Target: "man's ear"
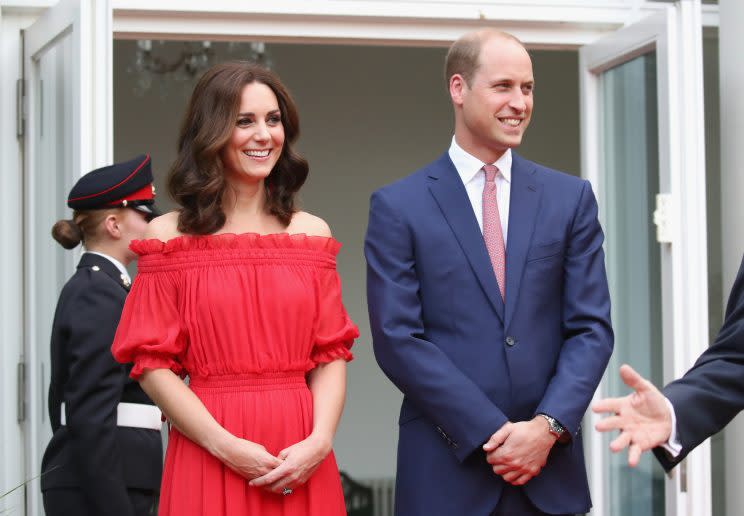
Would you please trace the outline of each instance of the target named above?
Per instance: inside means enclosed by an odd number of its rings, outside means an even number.
[[[467,89],[467,85],[463,76],[459,74],[454,74],[450,77],[449,84],[449,91],[453,104],[458,105],[462,105],[463,102],[464,90]]]
[[[113,239],[118,239],[122,237],[122,232],[120,227],[121,223],[120,217],[115,214],[108,214],[103,222],[104,229]]]

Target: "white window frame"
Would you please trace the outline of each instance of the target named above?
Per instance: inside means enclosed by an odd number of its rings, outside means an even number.
[[[699,0],[678,3],[641,22],[630,25],[580,50],[582,112],[582,171],[602,197],[604,195],[600,168],[602,163],[599,76],[606,70],[655,48],[657,52],[657,67],[660,191],[671,195],[670,225],[671,243],[661,244],[662,274],[664,383],[683,375],[708,346],[708,318],[704,125],[703,100],[702,31]],[[703,516],[711,514],[711,471],[710,444],[706,441],[694,451],[666,482],[667,515]],[[599,508],[603,506],[605,464],[601,453],[593,453],[604,446],[601,435],[593,431],[589,440],[592,491]],[[600,416],[593,414],[588,417],[592,428]]]

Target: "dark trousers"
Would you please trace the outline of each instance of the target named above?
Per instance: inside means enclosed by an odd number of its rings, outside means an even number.
[[[43,502],[46,516],[105,516],[92,513],[81,491],[75,488],[59,489],[48,489],[43,492]],[[155,516],[157,512],[157,492],[149,490],[137,489],[127,489],[135,516]],[[118,511],[112,510],[110,514],[118,514]]]
[[[526,495],[521,487],[506,485],[503,491],[496,509],[491,516],[545,516],[549,513],[544,513],[534,506]],[[573,516],[571,515],[561,515],[564,516]]]

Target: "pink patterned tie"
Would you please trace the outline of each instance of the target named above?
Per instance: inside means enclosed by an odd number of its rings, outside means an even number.
[[[502,229],[497,201],[495,178],[498,172],[498,167],[491,165],[484,165],[483,168],[486,178],[482,196],[483,214],[483,233],[485,242],[503,301],[505,298],[505,249]]]

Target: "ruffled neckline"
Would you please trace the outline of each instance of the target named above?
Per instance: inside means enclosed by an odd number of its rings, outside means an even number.
[[[309,235],[305,233],[282,233],[262,234],[249,232],[247,233],[224,233],[208,235],[181,235],[165,241],[158,239],[151,239],[133,240],[130,244],[129,248],[139,256],[154,254],[167,254],[186,251],[238,249],[302,249],[328,253],[335,256],[343,245],[332,237]]]

